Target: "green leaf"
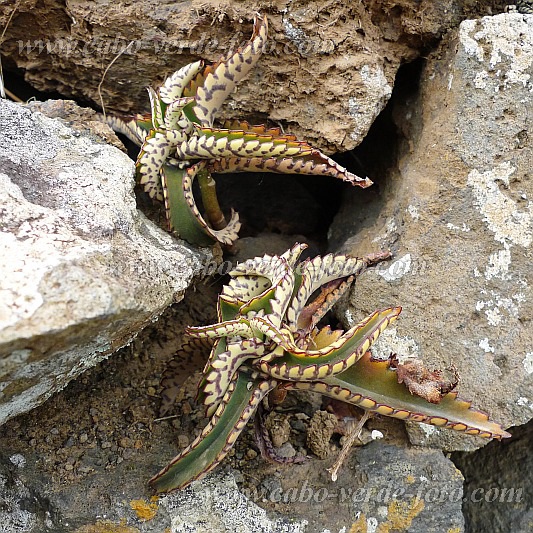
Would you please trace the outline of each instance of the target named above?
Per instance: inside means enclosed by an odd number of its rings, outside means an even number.
[[[196,61],[198,62],[191,63],[181,68],[166,79],[164,83],[159,90],[159,97],[164,103],[169,104],[182,97],[183,92],[185,88],[191,81],[203,68],[203,61]]]
[[[284,136],[276,137],[271,135],[251,133],[213,128],[199,127],[195,125],[195,133],[185,141],[176,146],[176,156],[182,160],[209,159],[228,158],[232,157],[253,158],[257,157],[267,159],[305,157],[313,152],[312,147],[303,141],[287,140]]]
[[[175,100],[166,106],[163,125],[165,129],[170,130],[177,129],[183,132],[189,128],[192,133],[192,125],[188,123],[188,120],[182,124],[182,118],[184,114],[184,108],[190,108],[194,103],[194,98],[180,98]],[[184,136],[180,134],[180,138],[184,138]]]
[[[258,378],[244,373],[239,373],[229,386],[225,396],[208,424],[197,438],[162,470],[155,476],[149,482],[158,493],[167,492],[186,487],[193,481],[201,478],[219,464],[230,450],[249,419],[254,413],[263,397],[277,385],[277,381]]]
[[[212,338],[233,337],[237,336],[250,338],[254,335],[254,331],[248,319],[239,316],[235,319],[205,326],[189,327],[186,328],[186,332],[189,336],[197,338]]]
[[[153,128],[151,117],[151,114],[137,114],[132,116],[120,115],[116,116],[112,115],[108,115],[105,117],[105,121],[113,130],[122,134],[140,147],[143,143],[146,136]]]
[[[206,71],[203,83],[197,87],[195,92],[196,100],[195,113],[203,126],[212,126],[215,117],[225,99],[233,90],[238,82],[242,80],[250,71],[256,63],[264,49],[266,43],[268,27],[266,16],[261,17],[257,16],[254,20],[253,34],[244,47],[238,49],[227,58],[221,60]]]
[[[490,420],[486,413],[473,409],[470,402],[459,399],[455,391],[444,396],[439,403],[431,403],[418,396],[412,395],[404,384],[398,383],[396,372],[390,369],[389,361],[373,361],[369,352],[364,357],[344,372],[313,383],[296,382],[286,387],[314,391],[386,416],[423,423],[455,430],[480,437],[502,439],[510,436],[500,425]]]
[[[303,310],[309,299],[316,290],[328,282],[353,275],[358,275],[367,267],[367,263],[364,259],[354,258],[343,255],[337,255],[329,254],[323,257],[319,256],[298,265],[297,269],[301,276],[301,280],[299,288],[292,300],[287,312],[286,320],[290,328],[295,330],[306,326],[306,324],[298,323],[299,318]]]
[[[202,377],[198,385],[196,397],[196,401],[199,403],[207,404],[206,416],[210,416],[214,413],[209,412],[211,406],[217,407],[221,400],[222,399],[217,396],[211,391],[205,392],[204,387],[206,384],[205,373],[212,363],[221,354],[227,350],[227,339],[223,337],[215,340],[207,362],[204,369]],[[226,395],[227,389],[223,392],[222,396]],[[212,342],[212,338],[208,340]]]
[[[205,368],[202,380],[199,386],[201,392],[198,396],[207,408],[207,415],[210,416],[224,396],[230,383],[239,369],[247,360],[259,357],[265,353],[265,345],[257,339],[238,339],[234,341],[226,340],[226,351],[219,349],[213,350],[213,354]],[[223,347],[223,342],[219,344]]]
[[[235,294],[245,295],[240,312],[243,316],[253,315],[261,311],[265,313],[266,317],[274,326],[279,327],[292,294],[294,285],[294,273],[285,257],[264,255],[265,256],[246,261],[230,272],[232,278],[226,288],[225,297],[230,293]],[[264,285],[263,279],[269,280],[269,285],[259,293]],[[239,293],[243,286],[246,290]]]
[[[217,314],[219,322],[221,322],[235,319],[239,313],[241,305],[240,303],[234,301],[233,299],[224,297],[225,296],[220,295],[218,299],[217,308]]]
[[[155,91],[152,87],[148,87],[147,90],[149,95],[150,103],[152,118],[152,123],[155,130],[159,129],[163,123],[163,111],[161,103]]]
[[[283,339],[278,344],[286,351],[282,357],[277,357],[273,362],[270,355],[261,358],[254,362],[254,366],[266,374],[278,379],[294,381],[312,381],[343,372],[358,361],[368,350],[386,327],[396,320],[402,309],[397,307],[374,312],[374,313],[336,339],[328,346],[318,349],[302,349],[288,339]]]
[[[182,110],[184,115],[188,120],[191,124],[199,124],[200,122],[194,111],[194,101],[184,106],[183,110]]]
[[[209,246],[217,242],[229,245],[237,239],[240,226],[238,215],[234,211],[227,226],[221,230],[215,230],[210,228],[200,213],[194,199],[192,188],[196,174],[203,165],[199,163],[183,170],[167,164],[162,169],[161,178],[162,176],[165,205],[171,231],[175,231],[179,237],[190,243],[202,246]]]
[[[297,141],[297,137],[291,134],[283,133],[280,127],[267,127],[263,124],[257,125],[250,125],[247,121],[236,119],[227,119],[222,124],[222,128],[229,130],[239,130],[252,133],[271,135],[277,137],[283,136],[287,141]]]
[[[252,172],[267,172],[291,174],[314,175],[330,176],[360,187],[365,188],[372,185],[372,181],[367,178],[360,178],[314,148],[311,154],[268,158],[260,157],[227,157],[209,161],[209,167],[213,173]]]
[[[136,164],[138,178],[139,182],[150,197],[163,202],[164,196],[160,173],[162,167],[171,154],[171,145],[167,140],[165,134],[152,129],[146,137],[139,153]]]

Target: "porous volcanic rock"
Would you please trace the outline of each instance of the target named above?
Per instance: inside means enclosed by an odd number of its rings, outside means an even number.
[[[464,16],[472,2],[465,0],[390,0],[355,2],[312,0],[243,3],[236,0],[176,2],[172,0],[153,2],[146,1],[114,3],[103,0],[90,1],[76,0],[63,7],[54,0],[23,0],[0,5],[0,26],[4,25],[15,9],[2,44],[2,53],[7,66],[22,69],[25,79],[41,91],[56,91],[67,96],[91,101],[110,110],[126,112],[148,110],[147,85],[156,85],[176,69],[200,58],[213,62],[250,37],[254,12],[266,13],[269,18],[269,40],[266,52],[246,82],[242,83],[223,108],[221,118],[241,118],[259,122],[268,120],[282,124],[286,130],[308,140],[326,152],[350,150],[360,143],[373,121],[388,101],[399,66],[421,54]],[[495,0],[485,3],[484,10],[502,2]]]

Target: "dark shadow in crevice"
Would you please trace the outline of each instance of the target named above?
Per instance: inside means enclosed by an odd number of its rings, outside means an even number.
[[[451,459],[464,476],[463,513],[465,520],[465,533],[482,533],[489,531],[496,533],[512,531],[529,531],[533,517],[533,490],[531,480],[533,469],[533,454],[531,454],[531,444],[533,436],[533,420],[526,424],[508,429],[513,437],[499,441],[494,440],[482,448],[473,452],[456,452],[451,455]]]
[[[3,75],[5,87],[18,98],[24,102],[31,100],[45,101],[48,100],[74,100],[72,98],[55,91],[46,92],[40,91],[24,80],[24,70],[17,68],[11,69],[3,63]],[[92,107],[88,101],[84,103],[82,100],[76,100],[76,103],[81,107]]]
[[[392,119],[395,104],[417,93],[419,81],[424,60],[420,59],[405,65],[399,69],[391,99],[377,118],[360,146],[349,152],[333,155],[333,159],[344,166],[351,172],[362,177],[369,177],[375,184],[368,189],[353,187],[339,180],[317,176],[262,174],[236,174],[217,177],[217,187],[222,206],[227,211],[231,206],[238,211],[243,222],[240,237],[249,237],[265,231],[284,234],[301,234],[318,244],[321,251],[336,249],[335,243],[328,242],[328,232],[343,203],[354,201],[360,210],[371,203],[377,214],[380,210],[381,192],[390,168],[396,165],[402,135]]]
[[[221,205],[227,211],[231,206],[238,212],[243,223],[239,237],[253,237],[260,233],[268,232],[286,235],[303,235],[323,248],[327,238],[327,230],[339,208],[342,188],[348,185],[338,180],[322,176],[307,176],[267,173],[240,173],[215,177]]]
[[[376,188],[383,186],[386,175],[390,168],[396,165],[399,149],[399,144],[403,140],[401,131],[395,123],[393,115],[395,107],[399,104],[411,99],[418,93],[421,74],[425,61],[422,57],[400,67],[397,73],[391,97],[384,109],[375,120],[366,136],[360,145],[347,155],[359,162],[368,177],[374,181]]]
[[[416,93],[424,60],[420,59],[403,66],[399,69],[390,101],[376,119],[362,143],[356,149],[346,153],[333,155],[333,159],[355,174],[372,179],[374,185],[366,190],[351,186],[339,180],[322,176],[309,176],[263,173],[244,173],[216,176],[219,200],[224,210],[229,213],[231,207],[239,212],[243,224],[239,237],[253,237],[260,233],[268,232],[288,235],[303,236],[316,243],[321,251],[337,248],[337,243],[328,241],[328,232],[343,203],[349,202],[357,207],[356,212],[363,211],[368,214],[365,224],[370,224],[379,213],[383,198],[382,192],[389,169],[396,165],[402,135],[392,119],[395,105]],[[44,100],[49,98],[66,99],[58,93],[43,93],[32,88],[18,71],[5,72],[6,85],[22,99],[36,98]],[[153,204],[137,186],[137,206],[148,216],[165,228],[164,215],[159,204]],[[133,160],[139,149],[123,136],[119,135]],[[76,102],[80,105],[96,109],[95,105],[88,102]],[[199,195],[195,194],[199,204]]]
[[[391,97],[384,109],[377,117],[360,145],[353,150],[339,156],[337,160],[351,171],[361,176],[369,177],[374,183],[371,187],[362,190],[355,187],[344,190],[341,206],[337,217],[329,234],[330,239],[328,245],[330,252],[342,247],[347,238],[355,235],[363,229],[374,225],[384,206],[387,188],[390,184],[388,177],[395,171],[399,157],[404,151],[408,141],[395,121],[395,111],[398,106],[403,105],[406,101],[416,99],[418,94],[420,78],[425,61],[422,57],[412,62],[401,66],[397,74]]]

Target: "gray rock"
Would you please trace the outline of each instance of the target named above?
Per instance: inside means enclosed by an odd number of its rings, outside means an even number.
[[[421,355],[430,368],[447,368],[455,364],[460,377],[459,393],[507,427],[524,423],[531,418],[533,405],[533,325],[532,263],[533,221],[533,184],[530,171],[533,152],[530,133],[533,116],[533,17],[514,13],[465,21],[426,63],[418,94],[397,105],[393,112],[398,127],[408,140],[401,146],[396,168],[392,169],[379,197],[374,193],[353,195],[347,200],[331,230],[332,247],[358,255],[390,247],[396,255],[394,261],[362,276],[340,314],[348,324],[379,307],[402,304],[403,312],[399,323],[386,331],[376,351],[386,355],[392,352]],[[412,443],[452,450],[472,450],[485,442],[452,432],[418,425],[410,430]]]
[[[533,472],[533,456],[531,452],[531,440],[533,429],[533,422],[513,429],[513,440],[502,444],[494,442],[475,452],[460,452],[452,454],[452,459],[465,477],[465,492],[463,510],[470,531],[500,531],[527,532],[533,530],[533,488],[531,482],[531,472]]]
[[[410,449],[374,442],[357,450],[355,457],[357,464],[356,471],[358,480],[364,480],[364,483],[354,483],[351,488],[351,499],[358,525],[367,530],[400,531],[408,531],[412,533],[424,533],[450,531],[463,532],[464,524],[462,513],[463,477],[450,460],[446,458],[439,450]]]
[[[42,479],[32,465],[26,465],[24,455],[13,454],[9,457],[0,457],[0,489],[2,493],[2,505],[0,509],[0,533],[39,533],[43,531],[117,531],[151,533],[159,533],[168,529],[175,533],[203,531],[209,532],[270,533],[297,533],[306,531],[307,521],[275,516],[268,516],[267,512],[240,492],[230,471],[221,469],[185,490],[162,497],[152,506],[139,487],[140,483],[131,466],[123,470],[122,474],[101,470],[95,479],[88,479],[81,485],[65,490]],[[137,473],[145,474],[143,466]]]
[[[0,245],[2,252],[0,259],[0,424],[13,417],[38,405],[82,372],[129,342],[143,326],[155,319],[170,304],[180,300],[194,276],[200,272],[203,255],[180,243],[150,222],[137,210],[133,193],[133,163],[125,154],[94,137],[69,128],[61,122],[30,111],[23,106],[0,99]]]
[[[0,492],[2,495],[2,504],[0,508],[0,533],[25,533],[32,530],[37,527],[43,530],[46,526],[43,519],[28,509],[28,504],[32,499],[30,492],[26,486],[18,479],[12,475],[5,469],[4,465],[0,464]],[[13,465],[18,461],[21,456],[12,456]],[[18,463],[19,469],[25,465]]]
[[[412,533],[440,533],[444,531],[465,531],[461,509],[463,494],[463,476],[439,450],[415,449],[374,442],[353,451],[335,483],[330,480],[326,468],[329,463],[314,460],[304,465],[282,469],[273,476],[253,468],[244,477],[255,482],[254,486],[238,490],[233,472],[223,467],[182,491],[163,496],[153,505],[154,515],[147,519],[133,509],[149,508],[149,498],[143,489],[143,482],[150,467],[150,454],[145,454],[133,464],[122,463],[114,468],[101,468],[80,482],[60,484],[44,477],[35,463],[35,454],[10,452],[8,457],[0,457],[0,478],[5,504],[0,510],[0,524],[20,524],[18,529],[8,529],[9,533],[35,533],[45,530],[45,526],[54,531],[91,530],[98,531],[105,525],[111,530],[121,525],[143,533],[159,532],[170,526],[173,533],[190,531],[296,533],[323,533],[327,531],[408,531]]]
[[[336,482],[332,482],[326,468],[334,462],[335,458],[325,461],[313,460],[306,464],[282,470],[276,484],[259,485],[256,491],[249,489],[244,491],[252,499],[270,508],[274,505],[288,506],[294,519],[305,519],[309,524],[309,533],[348,531],[404,531],[424,533],[450,531],[463,532],[464,524],[461,510],[463,494],[463,477],[450,460],[444,457],[442,451],[427,449],[411,449],[401,446],[374,442],[354,450],[340,471]]]
[[[265,510],[261,508],[239,492],[232,474],[220,470],[201,481],[193,483],[189,488],[171,495],[162,498],[160,505],[166,509],[170,517],[173,533],[185,533],[191,531],[205,531],[251,533],[261,532],[268,533],[302,533],[307,530],[307,520],[291,520],[284,518],[269,518]]]

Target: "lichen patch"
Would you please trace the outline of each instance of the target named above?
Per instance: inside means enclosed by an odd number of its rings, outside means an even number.
[[[485,82],[489,75],[503,77],[503,88],[507,89],[516,83],[533,89],[530,72],[533,62],[531,53],[522,53],[533,49],[533,41],[532,22],[528,18],[518,14],[502,14],[491,17],[484,17],[479,20],[468,20],[463,22],[460,27],[460,40],[467,54],[475,58],[480,62],[488,61],[490,73],[485,72],[486,76],[476,78],[475,88],[483,89],[487,88]]]
[[[519,209],[515,201],[500,189],[500,183],[508,190],[511,184],[509,179],[516,169],[511,163],[507,161],[486,172],[480,172],[475,169],[470,172],[467,179],[467,184],[471,187],[474,197],[474,203],[482,215],[488,229],[494,233],[495,240],[503,244],[524,246],[529,247],[533,240],[533,206],[529,201],[525,209]]]
[[[523,364],[524,368],[528,374],[532,374],[533,372],[533,352],[528,352],[525,357],[523,361]]]
[[[412,261],[411,254],[408,253],[403,256],[397,260],[391,263],[387,269],[378,271],[379,275],[383,277],[387,282],[395,281],[401,278],[408,273],[411,269]]]

